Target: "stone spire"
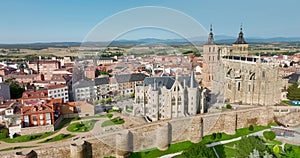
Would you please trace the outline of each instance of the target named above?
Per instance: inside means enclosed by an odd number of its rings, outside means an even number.
[[[194,71],[192,67],[191,71],[190,82],[190,88],[194,88]]]
[[[155,79],[154,77],[154,86],[153,90],[156,91],[157,89],[156,77]]]
[[[241,23],[240,31],[239,35],[235,43],[233,44],[247,44],[244,39],[243,34],[242,28],[242,24]]]
[[[215,44],[213,35],[212,30],[212,25],[210,25],[210,31],[207,44],[212,44],[210,45]]]

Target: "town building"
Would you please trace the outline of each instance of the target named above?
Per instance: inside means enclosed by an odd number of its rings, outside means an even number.
[[[130,74],[127,74],[115,75],[115,78],[117,83],[118,91],[119,95],[124,96],[130,96],[133,92],[134,94],[135,86],[136,84],[143,83],[144,80],[147,76],[145,74],[141,73],[134,73]]]
[[[54,69],[55,70],[60,68],[60,62],[57,60],[34,60],[36,61],[31,61],[27,62],[28,67],[32,69],[39,74],[42,74],[42,76],[41,80],[51,80]]]
[[[50,125],[54,124],[54,111],[53,104],[48,104],[44,102],[42,102],[35,105],[25,106],[22,107],[21,112],[22,122],[22,126],[23,128],[27,127],[40,126],[46,125]]]
[[[75,101],[92,101],[101,99],[106,98],[109,94],[109,77],[107,76],[101,77],[93,79],[80,80],[73,84],[72,86],[73,96]]]
[[[48,98],[62,98],[64,103],[69,101],[68,86],[64,84],[55,84],[53,85],[48,85],[44,88],[46,88],[48,92]]]

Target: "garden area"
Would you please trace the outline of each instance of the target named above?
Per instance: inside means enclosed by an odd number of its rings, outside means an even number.
[[[287,144],[284,147],[284,152],[282,149],[281,143],[280,141],[272,140],[268,140],[264,137],[260,137],[251,136],[247,137],[244,137],[239,141],[228,143],[229,144],[219,145],[214,147],[218,153],[219,157],[248,157],[252,158],[259,157],[269,158],[276,157],[283,158],[288,157],[292,157],[294,158],[299,157],[300,153],[300,147],[295,145]]]
[[[88,121],[82,121],[74,123],[73,123],[67,127],[67,130],[71,132],[87,132],[93,129],[94,125],[98,120],[90,120]]]
[[[272,123],[267,126],[251,126],[244,128],[238,129],[234,135],[229,135],[225,133],[214,133],[210,135],[204,136],[202,139],[202,141],[196,144],[192,143],[189,141],[182,142],[173,144],[170,145],[169,149],[165,151],[161,151],[155,148],[156,149],[151,149],[134,153],[132,153],[131,157],[135,158],[136,157],[156,157],[164,155],[178,152],[186,150],[191,150],[188,152],[196,152],[194,151],[198,149],[197,145],[200,145],[207,144],[224,140],[229,140],[235,138],[236,138],[260,131],[266,129],[270,128],[271,126],[275,126],[278,124]],[[187,157],[187,153],[186,156],[182,155],[175,156],[176,158]],[[212,148],[208,148],[205,152],[210,153]],[[226,150],[230,150],[230,148],[226,148]],[[190,146],[192,149],[189,149]],[[194,148],[191,147],[195,146]]]
[[[71,138],[75,135],[67,134],[60,134],[52,138],[49,138],[41,142],[38,143],[45,143],[58,141]]]
[[[101,127],[104,127],[113,125],[117,125],[125,123],[125,120],[121,118],[117,117],[116,118],[104,121],[101,125]]]
[[[178,152],[188,148],[192,145],[193,145],[193,143],[189,141],[184,141],[186,142],[181,142],[173,144],[172,143],[168,149],[164,151],[159,151],[161,150],[157,149],[156,148],[143,151],[132,153],[130,157],[132,158],[149,157],[157,157],[162,156],[164,155]]]

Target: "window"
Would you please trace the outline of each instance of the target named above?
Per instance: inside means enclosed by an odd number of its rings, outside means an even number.
[[[173,104],[174,106],[176,101],[174,96],[173,95],[171,102],[172,106]]]
[[[50,120],[51,118],[51,117],[50,113],[46,113],[46,120]]]
[[[38,120],[37,119],[36,115],[32,115],[32,120],[34,121]]]

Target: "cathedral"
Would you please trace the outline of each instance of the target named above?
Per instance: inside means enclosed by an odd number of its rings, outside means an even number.
[[[230,49],[227,48],[229,47],[217,45],[214,41],[213,33],[211,26],[208,41],[203,47],[203,63],[202,86],[210,89],[213,93],[210,99],[214,102],[235,103],[253,105],[274,105],[280,102],[282,90],[286,84],[286,80],[282,79],[279,69],[279,65],[264,62],[260,57],[256,57],[248,55],[248,43],[245,42],[243,31],[241,26],[237,40],[232,45]]]
[[[206,89],[200,89],[195,77],[192,69],[190,76],[180,76],[176,75],[176,77],[167,76],[159,77],[147,77],[142,84],[137,84],[135,91],[135,101],[136,105],[134,111],[135,115],[140,115],[145,117],[147,121],[151,122],[154,121],[173,118],[190,116],[206,112]]]

